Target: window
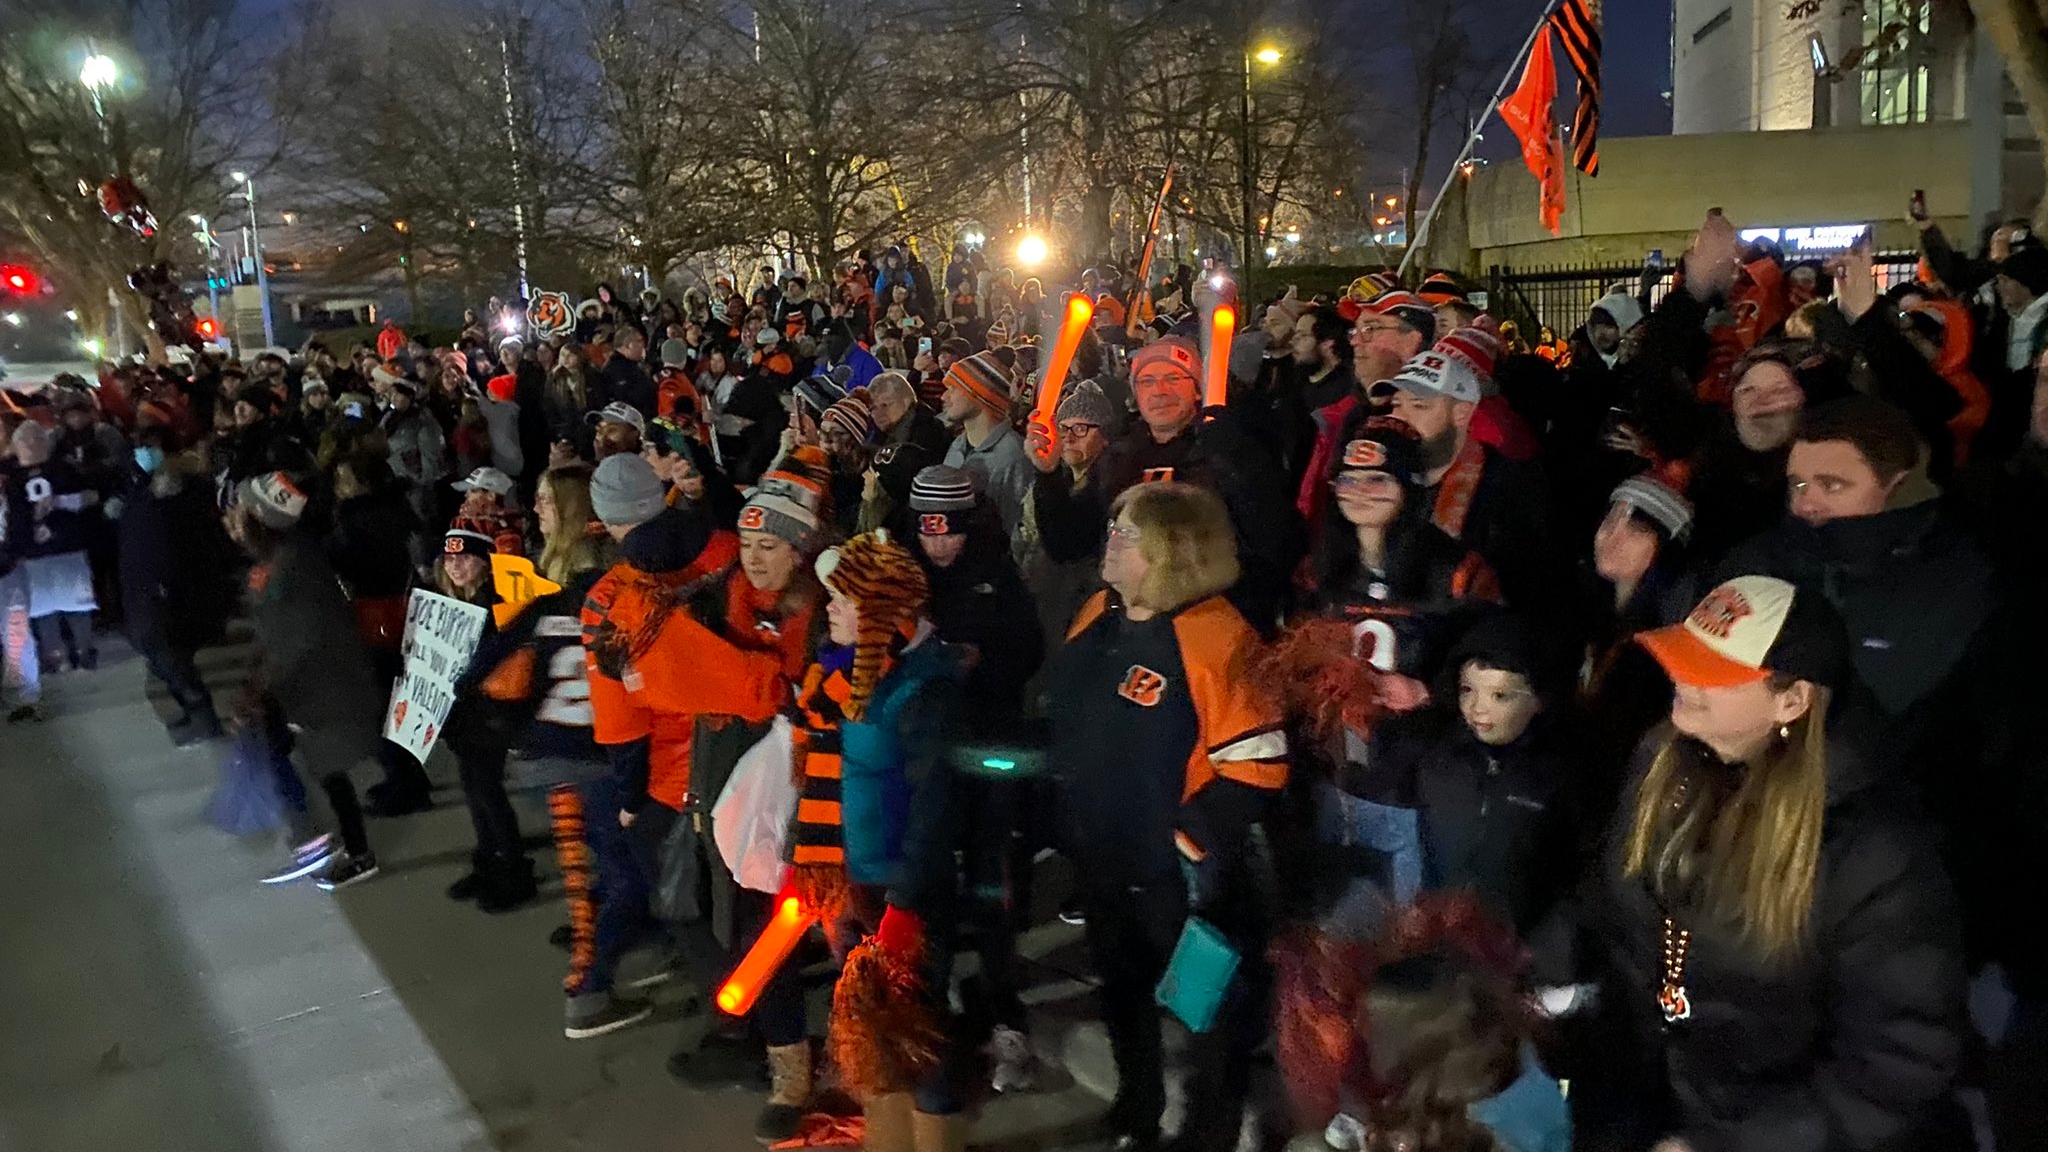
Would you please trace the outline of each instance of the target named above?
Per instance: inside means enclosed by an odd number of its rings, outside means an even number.
[[[1861,72],[1862,124],[1875,125],[1922,123],[1929,119],[1930,51],[1930,4],[1922,0],[1864,0],[1860,31],[1866,52]]]

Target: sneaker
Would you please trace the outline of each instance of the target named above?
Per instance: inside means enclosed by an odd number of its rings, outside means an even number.
[[[224,735],[223,730],[217,719],[211,720],[194,720],[170,726],[169,733],[174,745],[181,749],[193,748]]]
[[[1058,918],[1062,923],[1073,926],[1085,926],[1087,918],[1084,911],[1076,904],[1069,907],[1063,907],[1058,913]]]
[[[548,936],[548,941],[551,946],[566,951],[573,949],[574,939],[573,927],[567,923],[555,927]]]
[[[320,890],[332,892],[372,878],[379,873],[379,866],[374,854],[366,852],[359,855],[342,852],[335,855],[324,872],[315,881]]]
[[[740,1089],[757,1090],[770,1087],[771,1079],[767,1059],[760,1040],[743,1034],[738,1036],[723,1034],[715,1029],[706,1034],[695,1049],[672,1052],[665,1065],[670,1076],[694,1088],[706,1090]]]
[[[42,722],[46,717],[39,704],[33,703],[26,703],[17,706],[7,714],[6,721],[11,724],[32,722],[37,723]]]
[[[569,1039],[578,1040],[599,1037],[631,1026],[646,1020],[652,1015],[653,1005],[647,1001],[614,996],[605,1008],[594,1014],[567,1021],[563,1034]]]
[[[1028,1092],[1037,1088],[1037,1061],[1029,1040],[1024,1033],[1006,1026],[998,1025],[993,1029],[988,1048],[992,1061],[991,1086],[997,1093]]]
[[[675,949],[667,946],[659,946],[628,953],[621,961],[617,982],[636,990],[644,990],[668,983],[676,976],[680,959]]]
[[[501,865],[486,877],[476,897],[476,905],[481,912],[494,915],[512,911],[529,903],[537,895],[538,883],[531,862],[521,858]]]
[[[326,867],[337,855],[331,835],[321,834],[293,849],[291,862],[280,869],[260,879],[260,883],[267,885],[283,884],[305,877]]]

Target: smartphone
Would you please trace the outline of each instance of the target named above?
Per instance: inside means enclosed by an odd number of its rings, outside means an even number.
[[[1915,189],[1909,204],[1909,216],[1916,221],[1925,221],[1928,217],[1924,189]]]
[[[1646,258],[1646,266],[1652,269],[1661,269],[1664,265],[1664,254],[1662,248],[1650,250]]]
[[[919,339],[918,350],[920,355],[931,355],[933,348],[933,342],[932,338],[927,336]]]

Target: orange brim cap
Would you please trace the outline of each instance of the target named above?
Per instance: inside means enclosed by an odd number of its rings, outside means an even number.
[[[1635,638],[1659,663],[1675,683],[1702,688],[1737,687],[1761,681],[1769,676],[1769,670],[1750,666],[1715,652],[1682,622],[1638,634]]]

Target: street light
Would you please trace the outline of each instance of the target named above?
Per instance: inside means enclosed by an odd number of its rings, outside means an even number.
[[[1034,268],[1044,263],[1049,253],[1047,242],[1041,237],[1034,235],[1027,235],[1020,242],[1017,249],[1017,258],[1020,263],[1028,268]]]
[[[208,217],[199,213],[193,213],[188,217],[198,230],[194,235],[201,247],[206,259],[207,285],[211,315],[217,319],[221,314],[218,299],[218,287],[215,272],[215,255],[218,248],[218,242],[212,231]]]
[[[115,59],[100,53],[92,52],[82,62],[79,74],[80,83],[93,93],[96,101],[100,92],[115,85],[119,77],[119,68]]]
[[[257,198],[253,181],[245,171],[237,170],[231,173],[232,180],[240,186],[247,205],[251,238],[250,251],[253,257],[260,301],[265,347],[276,346],[273,323],[272,310],[262,246],[257,208]]]
[[[1240,255],[1244,275],[1248,276],[1251,270],[1256,239],[1253,202],[1254,198],[1251,108],[1253,69],[1253,61],[1270,66],[1276,65],[1284,58],[1278,47],[1266,46],[1253,50],[1248,36],[1243,55],[1242,85],[1240,95],[1241,238]]]

